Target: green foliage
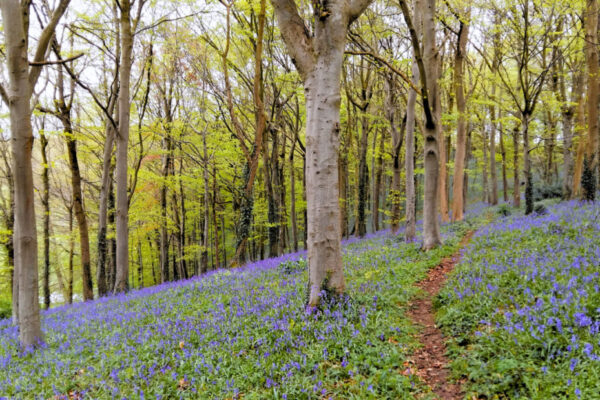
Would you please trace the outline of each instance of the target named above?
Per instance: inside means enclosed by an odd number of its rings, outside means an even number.
[[[12,314],[12,309],[11,302],[8,300],[1,298],[0,299],[0,320],[8,318],[10,318]]]
[[[504,217],[511,215],[512,211],[512,207],[508,204],[506,203],[502,203],[504,204],[500,204],[497,208],[497,214]]]
[[[554,199],[561,198],[563,194],[562,191],[562,187],[561,183],[557,182],[552,184],[545,184],[540,182],[534,185],[534,191],[533,198],[535,202],[547,199]]]
[[[288,275],[302,272],[307,270],[307,262],[305,258],[300,258],[294,261],[292,260],[287,260],[279,264],[278,269],[281,272]]]
[[[481,230],[471,243],[436,302],[438,309],[438,322],[447,337],[451,338],[450,352],[456,377],[466,379],[467,398],[508,399],[598,399],[599,387],[598,341],[597,333],[600,308],[597,280],[599,272],[597,246],[599,205],[569,202],[547,207],[545,215],[515,215],[504,218]]]

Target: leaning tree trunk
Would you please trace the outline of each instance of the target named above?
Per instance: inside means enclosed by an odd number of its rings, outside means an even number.
[[[77,152],[77,143],[73,131],[69,113],[71,112],[66,110],[62,115],[62,119],[66,141],[69,164],[71,172],[71,183],[73,198],[73,206],[79,229],[80,249],[80,256],[82,267],[82,275],[83,297],[84,301],[94,299],[91,267],[88,224],[83,204],[83,195],[80,170]]]
[[[131,5],[129,0],[121,0],[120,28],[121,32],[121,54],[119,96],[118,102],[119,108],[119,133],[116,139],[116,179],[117,190],[116,213],[116,235],[117,239],[116,262],[115,293],[128,292],[129,254],[128,237],[129,233],[128,224],[128,152],[130,109],[130,85],[133,39],[133,34],[131,25],[130,10]]]

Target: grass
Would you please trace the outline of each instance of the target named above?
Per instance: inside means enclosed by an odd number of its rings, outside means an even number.
[[[463,260],[454,272],[437,300],[438,322],[447,336],[453,338],[451,349],[456,377],[467,377],[467,398],[554,399],[570,398],[600,399],[600,216],[600,203],[567,202],[558,204],[547,203],[548,214],[525,216],[514,214],[503,217],[478,232],[465,252]]]
[[[18,350],[16,329],[5,320],[0,322],[0,396],[27,398],[168,399],[176,398],[229,399],[413,399],[427,391],[415,376],[404,376],[405,364],[416,345],[415,329],[405,315],[407,305],[417,291],[413,284],[425,276],[426,271],[457,250],[458,243],[475,219],[471,222],[442,227],[445,245],[427,253],[421,252],[417,243],[404,243],[403,239],[384,232],[365,239],[347,241],[344,250],[344,266],[348,284],[347,297],[316,311],[307,312],[304,307],[307,278],[302,252],[259,262],[237,270],[221,270],[184,282],[170,283],[117,296],[55,309],[43,313],[43,325],[47,345],[33,352]]]

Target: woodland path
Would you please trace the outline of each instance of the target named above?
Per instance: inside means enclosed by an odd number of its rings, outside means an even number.
[[[446,349],[445,340],[440,329],[436,326],[433,300],[444,285],[448,275],[461,259],[461,250],[467,245],[474,233],[474,230],[465,235],[460,244],[459,248],[452,256],[444,258],[437,266],[429,270],[427,277],[415,285],[423,291],[424,295],[417,298],[411,303],[408,315],[411,320],[422,328],[418,335],[418,339],[424,346],[416,350],[412,358],[413,362],[410,373],[414,373],[426,383],[432,390],[436,397],[442,400],[455,400],[462,399],[463,395],[460,384],[450,382],[450,372],[448,368],[449,361],[446,355]]]

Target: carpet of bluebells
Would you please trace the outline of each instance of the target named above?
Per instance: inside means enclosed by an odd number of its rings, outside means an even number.
[[[405,316],[406,306],[417,290],[413,285],[444,257],[454,252],[470,223],[442,227],[445,246],[425,254],[419,250],[419,242],[408,243],[384,231],[365,239],[346,241],[344,249],[344,265],[348,286],[348,297],[317,310],[305,310],[306,266],[303,252],[255,263],[236,270],[219,270],[188,281],[166,284],[95,301],[57,308],[43,313],[44,347],[34,351],[18,350],[16,329],[6,320],[0,322],[0,398],[191,399],[409,399],[422,395],[425,389],[415,376],[405,373],[406,362],[415,346],[415,328]]]
[[[453,339],[453,366],[457,376],[467,377],[468,398],[553,399],[567,398],[600,399],[600,203],[565,202],[549,207],[546,214],[506,216],[479,230],[464,253],[464,258],[451,277],[445,289],[437,299],[439,322],[446,334]]]

